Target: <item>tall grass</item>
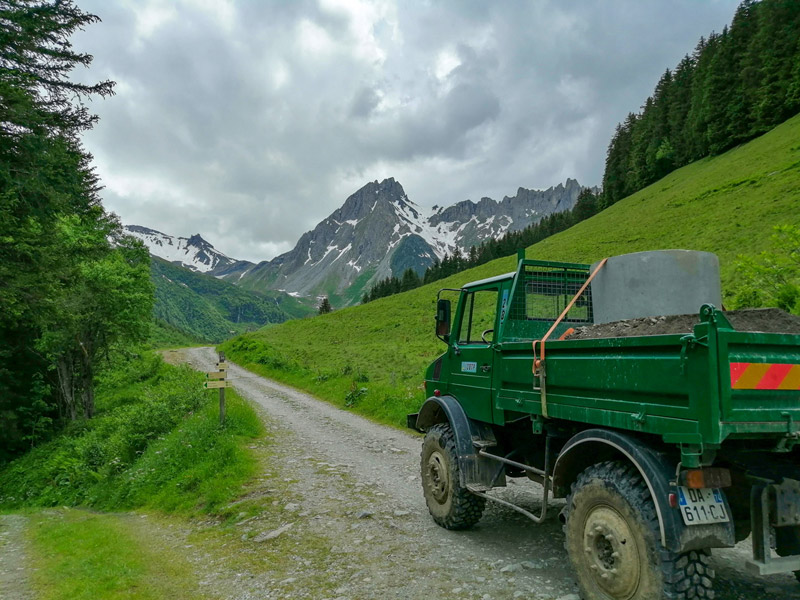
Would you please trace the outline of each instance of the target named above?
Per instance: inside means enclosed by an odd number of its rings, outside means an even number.
[[[250,407],[232,392],[228,396],[228,416],[224,426],[219,425],[213,394],[202,389],[202,376],[186,367],[168,366],[154,353],[145,353],[132,358],[120,359],[102,375],[97,391],[98,415],[93,419],[72,424],[63,434],[6,466],[0,473],[0,508],[16,508],[27,506],[82,505],[113,510],[145,506],[181,512],[212,511],[236,495],[242,484],[255,471],[255,461],[243,447],[243,441],[263,435],[262,425]]]
[[[59,511],[30,516],[31,524],[28,534],[31,544],[31,579],[38,600],[163,600],[199,600],[206,597],[198,588],[196,576],[185,558],[171,549],[167,550],[150,539],[141,539],[134,524],[138,517],[100,514],[83,511]]]

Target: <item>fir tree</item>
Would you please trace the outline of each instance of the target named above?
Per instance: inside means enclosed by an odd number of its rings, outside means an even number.
[[[327,314],[332,312],[333,310],[328,297],[324,296],[319,306],[318,310],[318,314],[322,315],[323,314]]]

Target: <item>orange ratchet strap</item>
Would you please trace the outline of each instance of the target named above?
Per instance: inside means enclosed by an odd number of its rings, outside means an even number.
[[[609,258],[603,258],[582,286],[544,336],[539,340],[533,341],[533,353],[534,357],[532,371],[534,376],[540,378],[540,385],[542,408],[542,416],[546,418],[548,417],[546,394],[545,373],[544,369],[545,353],[545,343],[549,338],[587,288],[595,276],[606,263]],[[537,358],[537,344],[540,344],[540,353]]]

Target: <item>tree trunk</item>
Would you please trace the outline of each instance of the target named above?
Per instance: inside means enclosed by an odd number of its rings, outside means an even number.
[[[56,363],[59,386],[63,405],[69,418],[74,421],[77,416],[75,403],[74,384],[74,373],[73,364],[68,354],[59,357]]]
[[[81,359],[82,366],[81,387],[81,394],[85,419],[93,418],[95,412],[95,405],[93,385],[93,373],[92,364],[88,354],[84,347],[84,353]]]

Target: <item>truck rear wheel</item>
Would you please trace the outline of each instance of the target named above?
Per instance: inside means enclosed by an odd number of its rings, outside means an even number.
[[[712,584],[714,573],[708,566],[709,554],[705,551],[692,551],[680,554],[669,551],[660,544],[658,522],[654,504],[645,482],[633,467],[621,462],[605,462],[591,466],[581,473],[574,484],[566,505],[565,545],[577,576],[582,595],[585,600],[659,600],[663,598],[677,600],[713,597]]]
[[[444,423],[431,426],[424,439],[421,457],[421,477],[424,496],[430,513],[437,524],[447,529],[455,530],[471,528],[480,518],[485,507],[485,499],[471,493],[460,484],[459,468],[454,434],[449,424]]]

